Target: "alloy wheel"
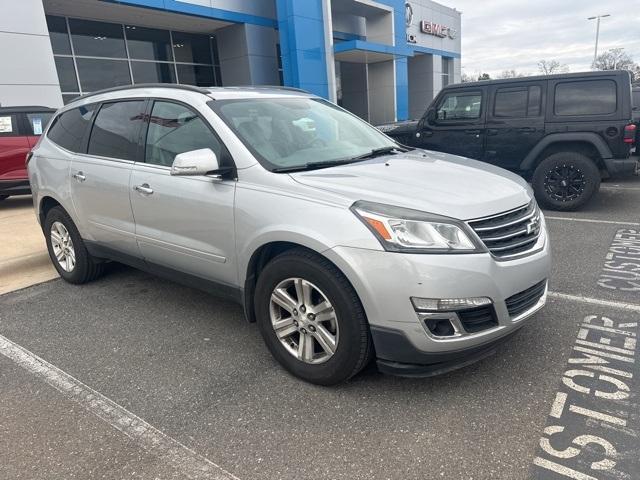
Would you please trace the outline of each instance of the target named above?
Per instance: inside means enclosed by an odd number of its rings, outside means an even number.
[[[583,194],[586,184],[584,175],[580,169],[571,164],[567,165],[563,164],[556,167],[546,173],[544,180],[544,186],[547,193],[552,199],[564,202],[573,200],[579,197]]]
[[[334,308],[328,298],[316,285],[302,278],[296,277],[283,280],[273,289],[270,300],[270,317],[272,326],[280,342],[289,353],[300,361],[309,364],[317,364],[327,362],[335,353],[339,339],[339,330],[338,321]]]
[[[76,260],[74,246],[68,230],[61,222],[55,221],[51,226],[50,235],[53,252],[61,268],[67,272],[71,272],[75,267]]]

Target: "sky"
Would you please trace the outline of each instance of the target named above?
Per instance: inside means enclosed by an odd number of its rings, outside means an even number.
[[[598,53],[610,48],[623,47],[636,63],[640,63],[640,0],[437,0],[442,4],[462,11],[462,71],[473,76],[485,71],[493,77],[505,70],[516,69],[519,73],[538,74],[537,62],[542,59],[559,61],[575,72],[589,70],[594,55],[596,20],[586,20],[591,16],[606,14],[612,15],[601,20]]]

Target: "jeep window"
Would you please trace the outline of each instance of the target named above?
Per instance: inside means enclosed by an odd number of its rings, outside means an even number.
[[[98,113],[92,129],[88,147],[88,154],[126,160],[135,160],[138,144],[139,129],[144,117],[144,101],[138,100],[136,101],[125,101],[103,104]]]
[[[169,102],[155,101],[150,118],[146,140],[145,161],[147,163],[165,166],[171,166],[176,155],[184,152],[206,148],[209,148],[221,159],[221,144],[203,120],[193,111],[182,105]]]
[[[633,110],[640,110],[640,89],[636,90],[633,90],[632,95],[632,102]]]
[[[482,92],[462,92],[460,93],[447,93],[441,101],[437,109],[436,115],[436,119],[445,121],[454,120],[464,120],[477,119],[480,117]]]
[[[588,81],[565,82],[557,84],[555,90],[555,100],[554,111],[556,115],[561,116],[594,115],[603,115],[615,113],[617,104],[616,83],[611,80],[592,80]]]
[[[541,90],[539,86],[529,86],[531,87],[504,88],[498,89],[495,96],[494,117],[509,118],[522,118],[528,116],[537,116],[540,112],[540,104]]]
[[[376,149],[400,148],[397,144],[372,126],[355,116],[323,100],[301,97],[283,98],[270,98],[219,100],[208,103],[212,107],[252,152],[263,166],[269,170],[302,167],[311,162],[316,163],[322,162],[324,166],[347,161],[356,157],[369,154]]]
[[[82,141],[87,129],[90,124],[92,115],[95,109],[95,105],[86,105],[66,111],[57,117],[48,131],[47,136],[54,143],[72,152],[81,153],[82,148]]]

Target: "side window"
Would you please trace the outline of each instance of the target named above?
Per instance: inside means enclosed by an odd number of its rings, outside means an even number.
[[[527,116],[536,116],[540,115],[541,109],[541,86],[529,86],[529,94],[528,105]]]
[[[27,135],[36,136],[40,136],[43,132],[47,125],[50,121],[54,113],[43,112],[41,113],[26,113],[27,121]]]
[[[564,82],[556,85],[555,90],[555,98],[554,113],[559,116],[592,115],[602,115],[614,113],[616,110],[617,101],[616,84],[613,80],[592,80],[588,81]]]
[[[155,101],[150,118],[146,141],[145,158],[146,163],[165,166],[171,166],[176,155],[186,152],[205,148],[209,148],[221,159],[222,146],[206,123],[192,110],[182,105],[169,102]]]
[[[18,131],[17,124],[17,115],[4,115],[0,114],[0,137],[14,137],[20,135]]]
[[[56,144],[66,149],[77,153],[81,152],[83,139],[87,129],[90,124],[92,115],[95,109],[95,105],[87,105],[66,111],[57,117],[48,132],[47,137]]]
[[[460,93],[450,93],[445,95],[440,104],[437,110],[437,120],[464,120],[477,119],[480,117],[482,96],[480,92],[462,92]]]
[[[112,158],[135,161],[138,145],[139,129],[143,121],[145,102],[141,100],[123,101],[103,104],[98,113],[91,132],[88,149],[88,154]]]
[[[496,91],[495,99],[494,114],[495,117],[507,117],[512,118],[525,117],[527,114],[528,96],[528,92],[526,88],[510,89],[503,88]]]

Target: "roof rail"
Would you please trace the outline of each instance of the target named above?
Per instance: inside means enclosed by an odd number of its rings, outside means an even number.
[[[78,100],[83,100],[90,97],[106,93],[142,88],[166,88],[186,90],[208,95],[210,92],[204,88],[190,85],[182,84],[156,83],[142,83],[140,84],[135,84],[119,86],[105,89],[86,94],[73,99],[73,103]]]

